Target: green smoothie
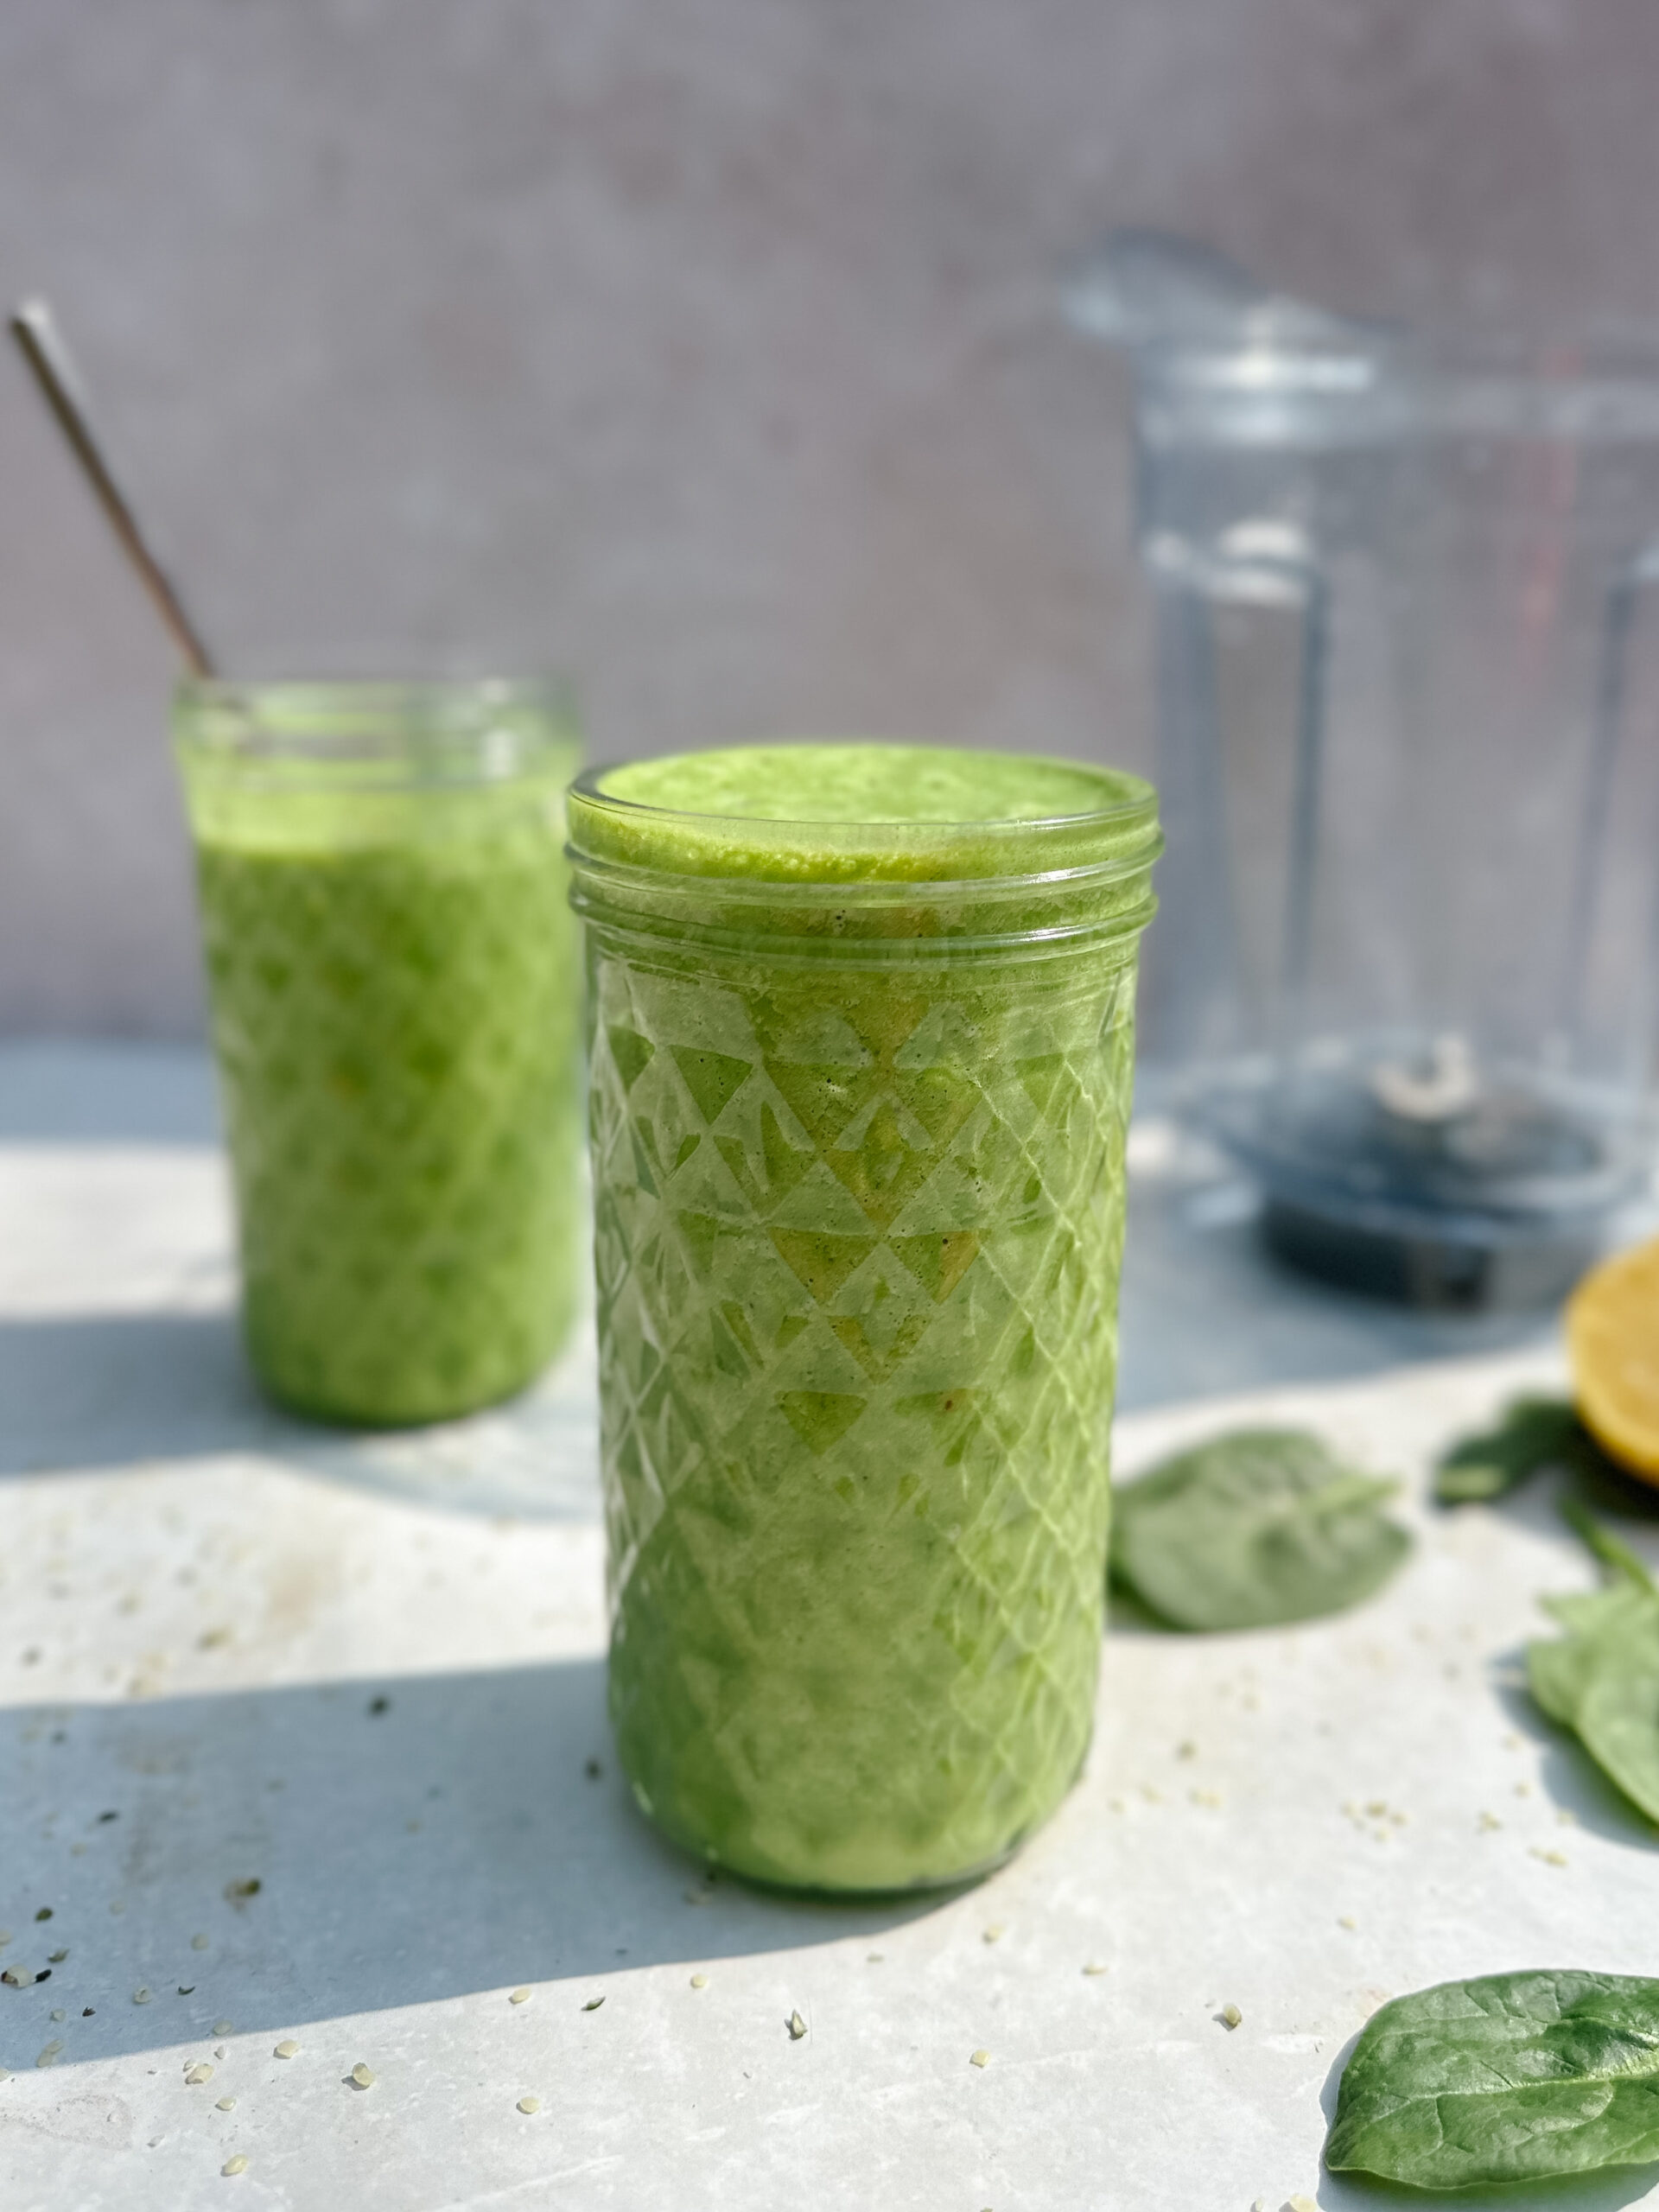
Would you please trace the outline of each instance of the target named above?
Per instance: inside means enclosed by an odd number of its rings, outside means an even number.
[[[575,760],[566,732],[518,708],[486,715],[481,736],[450,710],[410,748],[413,702],[401,692],[380,702],[379,745],[311,694],[310,739],[295,757],[293,692],[253,693],[264,744],[253,744],[220,695],[185,694],[178,728],[194,827],[213,1039],[226,1117],[239,1229],[245,1339],[255,1370],[276,1398],[313,1416],[395,1425],[449,1417],[500,1398],[533,1379],[565,1334],[576,1296],[579,1137],[576,944],[563,857],[563,786]]]
[[[696,754],[584,777],[570,798],[576,902],[587,922],[602,1432],[613,1617],[609,1697],[620,1757],[641,1803],[670,1834],[710,1859],[767,1882],[826,1890],[887,1890],[956,1880],[995,1864],[1051,1812],[1077,1772],[1090,1734],[1102,1620],[1135,957],[1158,842],[1154,793],[1137,779],[1077,765],[899,746],[794,746]]]

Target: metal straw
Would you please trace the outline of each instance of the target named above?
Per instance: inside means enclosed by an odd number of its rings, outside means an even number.
[[[10,315],[11,331],[110,523],[193,675],[209,679],[215,674],[214,664],[174,587],[146,542],[131,506],[119,486],[89,423],[81,380],[46,302],[35,298],[21,303]]]

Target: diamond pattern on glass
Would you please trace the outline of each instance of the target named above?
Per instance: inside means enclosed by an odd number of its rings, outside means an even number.
[[[246,1333],[254,1364],[276,1395],[309,1412],[376,1423],[429,1420],[487,1402],[530,1380],[551,1354],[574,1306],[578,1115],[573,928],[552,830],[525,839],[438,841],[430,847],[311,855],[204,847],[199,870],[215,1046],[226,1109],[242,1245]]]
[[[1103,1595],[1125,1128],[1132,1058],[1131,971],[1097,951],[1039,961],[770,969],[760,961],[628,954],[591,931],[592,1092],[602,1428],[613,1622],[611,1700],[624,1762],[649,1808],[680,1839],[760,1877],[836,1888],[942,1880],[994,1861],[1048,1812],[1081,1761],[1091,1724]]]

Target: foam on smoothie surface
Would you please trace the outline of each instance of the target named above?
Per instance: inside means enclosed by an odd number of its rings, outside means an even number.
[[[925,746],[817,742],[715,749],[635,763],[604,772],[597,780],[598,804],[575,793],[571,817],[577,843],[599,857],[678,873],[791,880],[964,880],[1007,874],[1105,857],[1145,836],[1154,800],[1148,785],[1125,773],[1062,760]]]

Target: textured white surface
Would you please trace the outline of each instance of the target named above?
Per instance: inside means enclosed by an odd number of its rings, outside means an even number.
[[[601,1556],[582,1355],[524,1407],[397,1447],[306,1432],[256,1406],[232,1353],[220,1174],[207,1149],[16,1144],[0,1149],[0,1909],[7,1962],[53,1967],[50,1980],[0,1994],[0,2192],[9,2212],[241,2203],[295,2208],[875,2206],[957,2212],[1278,2206],[1298,2190],[1333,2209],[1373,2201],[1318,2170],[1335,2064],[1381,1997],[1449,1975],[1554,1961],[1659,1974],[1659,1860],[1652,1839],[1531,1715],[1514,1684],[1537,1592],[1591,1579],[1541,1496],[1505,1512],[1423,1515],[1418,1559],[1379,1603],[1300,1632],[1185,1641],[1119,1629],[1108,1643],[1098,1735],[1084,1781],[1020,1859],[976,1891],[892,1906],[812,1907],[700,1879],[638,1819],[612,1767],[603,1716]],[[1243,1412],[1310,1421],[1418,1490],[1436,1446],[1556,1363],[1548,1347],[1128,1416],[1119,1428],[1124,1469]],[[1610,2208],[1643,2197],[1630,2175],[1569,2201]]]

